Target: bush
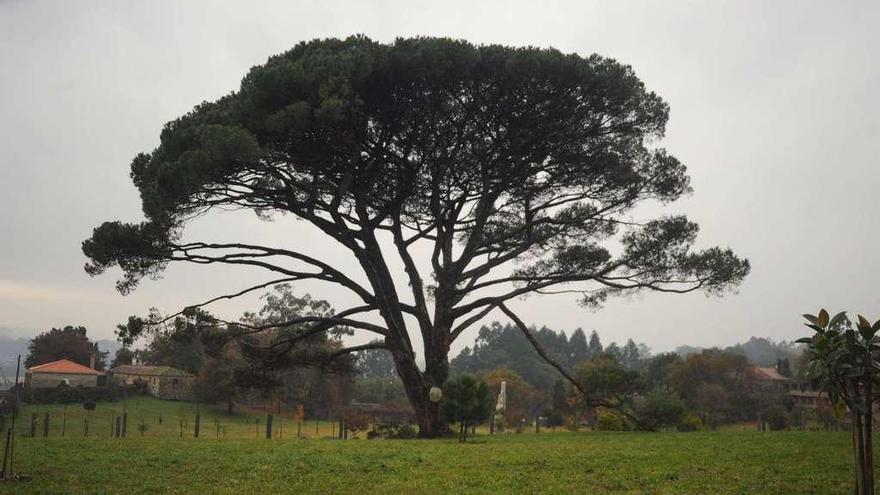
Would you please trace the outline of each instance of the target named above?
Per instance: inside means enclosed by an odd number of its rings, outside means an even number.
[[[636,403],[636,412],[641,422],[654,428],[658,428],[666,426],[675,426],[681,423],[685,413],[685,405],[677,395],[671,392],[658,388],[648,393]]]
[[[698,415],[691,413],[687,413],[682,419],[676,427],[678,431],[686,432],[691,431],[696,431],[704,429],[703,422]]]
[[[620,415],[612,411],[601,409],[597,411],[596,429],[600,431],[624,431],[628,429],[626,422]]]
[[[415,428],[410,425],[406,424],[400,426],[397,430],[394,438],[401,439],[413,439],[417,437],[417,432]]]
[[[779,406],[769,408],[765,413],[764,419],[771,431],[778,431],[787,429],[789,425],[789,416],[783,407]]]
[[[87,411],[93,411],[96,409],[96,405],[95,401],[90,400],[86,400],[83,404],[83,409]]]
[[[367,431],[367,439],[383,438],[392,439],[409,439],[417,437],[417,432],[415,428],[407,424],[402,425],[393,423],[378,423],[374,426],[374,430]]]

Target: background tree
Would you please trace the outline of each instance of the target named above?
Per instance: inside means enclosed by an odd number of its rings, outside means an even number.
[[[677,353],[662,353],[649,358],[644,366],[643,378],[647,387],[653,389],[668,386],[668,377],[670,369],[682,360]]]
[[[146,346],[138,352],[139,359],[145,364],[156,366],[171,366],[195,374],[199,373],[205,359],[205,350],[201,338],[185,328],[189,323],[185,318],[179,318],[174,321],[170,329],[152,333],[147,338]]]
[[[545,408],[550,399],[547,393],[536,389],[514,371],[506,368],[499,368],[486,372],[482,377],[489,387],[493,398],[498,397],[502,381],[506,382],[507,402],[504,417],[510,427],[518,425],[525,421],[530,421],[539,415]]]
[[[459,423],[459,442],[466,442],[467,432],[469,427],[486,419],[491,412],[493,399],[488,384],[470,375],[462,375],[447,381],[443,389],[443,396],[440,402],[442,415],[446,421]]]
[[[503,325],[497,321],[481,327],[472,347],[465,347],[450,363],[453,373],[484,374],[492,369],[503,368],[510,369],[536,388],[549,389],[558,377],[558,373],[537,354],[533,346],[517,328],[509,324]],[[572,346],[564,332],[543,327],[531,330],[534,337],[546,352],[569,367],[576,363],[570,360]]]
[[[111,369],[121,365],[131,365],[135,356],[135,352],[126,347],[120,347],[116,352],[113,360],[110,366]]]
[[[652,431],[664,427],[673,427],[679,425],[683,419],[686,412],[686,405],[674,392],[663,388],[655,388],[639,396],[636,400],[634,406],[634,412],[642,424]]]
[[[668,382],[672,389],[693,409],[700,413],[705,424],[713,428],[724,422],[753,419],[756,412],[755,387],[754,378],[750,370],[750,366],[744,356],[731,354],[715,349],[710,349],[689,356],[683,360],[674,362],[670,368]]]
[[[198,401],[206,403],[222,403],[226,405],[227,413],[232,413],[236,404],[246,392],[239,384],[236,378],[237,371],[243,366],[242,357],[235,344],[231,344],[224,347],[221,352],[214,356],[206,358],[193,385],[193,393]]]
[[[603,352],[603,347],[600,339],[596,331],[594,329],[591,333],[588,346],[589,356],[587,357],[591,359],[596,357]]]
[[[95,368],[99,370],[104,370],[107,353],[100,351],[97,344],[88,339],[86,327],[81,326],[66,326],[62,328],[53,328],[36,336],[28,342],[28,353],[23,365],[27,368],[63,359],[67,359],[85,366],[89,366],[92,355],[96,357]]]
[[[420,436],[435,436],[443,430],[437,405],[429,400],[429,390],[447,381],[449,346],[469,327],[506,302],[526,294],[578,291],[587,305],[597,305],[612,295],[647,290],[681,293],[700,289],[717,294],[741,282],[750,265],[726,249],[691,250],[699,228],[682,216],[635,220],[634,208],[643,202],[670,203],[690,190],[685,166],[654,143],[663,136],[669,106],[646,88],[629,67],[596,55],[585,57],[545,49],[473,45],[464,41],[426,38],[400,39],[387,46],[362,37],[305,42],[249,71],[237,92],[204,104],[164,127],[157,149],[134,157],[130,175],[140,192],[146,220],[140,223],[104,222],[83,245],[87,272],[95,276],[116,265],[124,272],[117,289],[126,294],[144,277],[155,277],[170,263],[260,267],[280,278],[225,295],[230,298],[275,283],[307,279],[342,286],[358,298],[358,304],[334,314],[295,320],[310,328],[287,338],[291,344],[339,325],[375,334],[390,352],[419,422]],[[300,247],[264,246],[242,240],[223,242],[180,241],[188,221],[210,210],[226,208],[249,209],[262,217],[288,213],[307,222],[336,242],[360,263],[362,273],[346,274]],[[405,268],[407,284],[399,291],[390,267],[399,261]],[[423,367],[418,366],[409,328],[421,334]]]
[[[573,332],[568,340],[568,361],[571,365],[582,362],[585,360],[591,358],[586,336],[580,327]]]
[[[393,359],[390,353],[385,349],[381,348],[364,350],[357,353],[355,365],[359,376],[365,378],[397,378]],[[382,345],[381,340],[373,340],[371,343],[378,346]]]
[[[573,374],[576,380],[585,388],[589,390],[591,398],[612,400],[619,403],[627,401],[638,391],[640,386],[637,374],[628,370],[611,355],[603,354],[596,358],[582,363],[575,367]]]
[[[390,353],[385,349],[367,349],[356,354],[355,366],[357,370],[357,376],[354,381],[353,388],[354,399],[360,402],[378,403],[397,408],[407,408],[408,404],[404,387],[395,370],[393,359]],[[380,345],[381,341],[373,341],[372,344]]]

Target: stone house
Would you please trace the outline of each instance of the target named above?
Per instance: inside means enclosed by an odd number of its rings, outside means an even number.
[[[66,359],[56,361],[31,367],[25,373],[25,386],[33,388],[53,388],[62,385],[92,387],[97,387],[99,383],[99,378],[103,378],[104,373],[96,370],[92,367],[88,367]]]
[[[172,400],[192,400],[192,388],[195,377],[191,374],[179,369],[168,366],[128,365],[120,365],[110,370],[112,383],[130,385],[141,383],[145,384],[146,390],[152,396],[163,399]]]

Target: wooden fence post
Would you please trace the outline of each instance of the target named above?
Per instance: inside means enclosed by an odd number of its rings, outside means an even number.
[[[121,435],[123,438],[127,436],[127,421],[128,413],[124,412],[122,416],[122,424]]]
[[[32,413],[30,428],[30,437],[35,438],[36,434],[37,414],[36,413]]]
[[[194,427],[194,438],[198,438],[199,437],[200,427],[200,414],[196,414],[195,418]]]
[[[49,428],[50,414],[47,410],[44,414],[43,427],[43,437],[48,437],[49,433]]]

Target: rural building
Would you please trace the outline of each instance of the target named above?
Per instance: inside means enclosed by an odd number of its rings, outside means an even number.
[[[754,377],[760,383],[779,387],[786,392],[789,397],[795,404],[808,409],[814,409],[821,406],[830,406],[830,401],[827,394],[824,392],[812,390],[807,381],[796,379],[782,375],[777,368],[769,367],[753,367],[752,372]]]
[[[168,366],[128,365],[121,365],[110,370],[112,382],[118,384],[134,385],[140,383],[145,384],[147,392],[154,397],[171,400],[192,400],[192,388],[195,377],[191,374],[179,369]]]
[[[62,385],[92,387],[98,387],[99,378],[104,376],[104,373],[66,359],[56,361],[31,367],[27,371],[25,375],[25,386],[33,388],[48,388]]]
[[[753,376],[758,382],[768,384],[775,384],[787,390],[795,384],[795,380],[789,377],[782,375],[776,367],[754,367],[751,368]]]
[[[830,407],[831,405],[830,399],[826,393],[821,391],[805,390],[799,390],[795,389],[790,391],[789,392],[789,396],[793,401],[796,404],[808,409],[814,409],[820,407]]]

